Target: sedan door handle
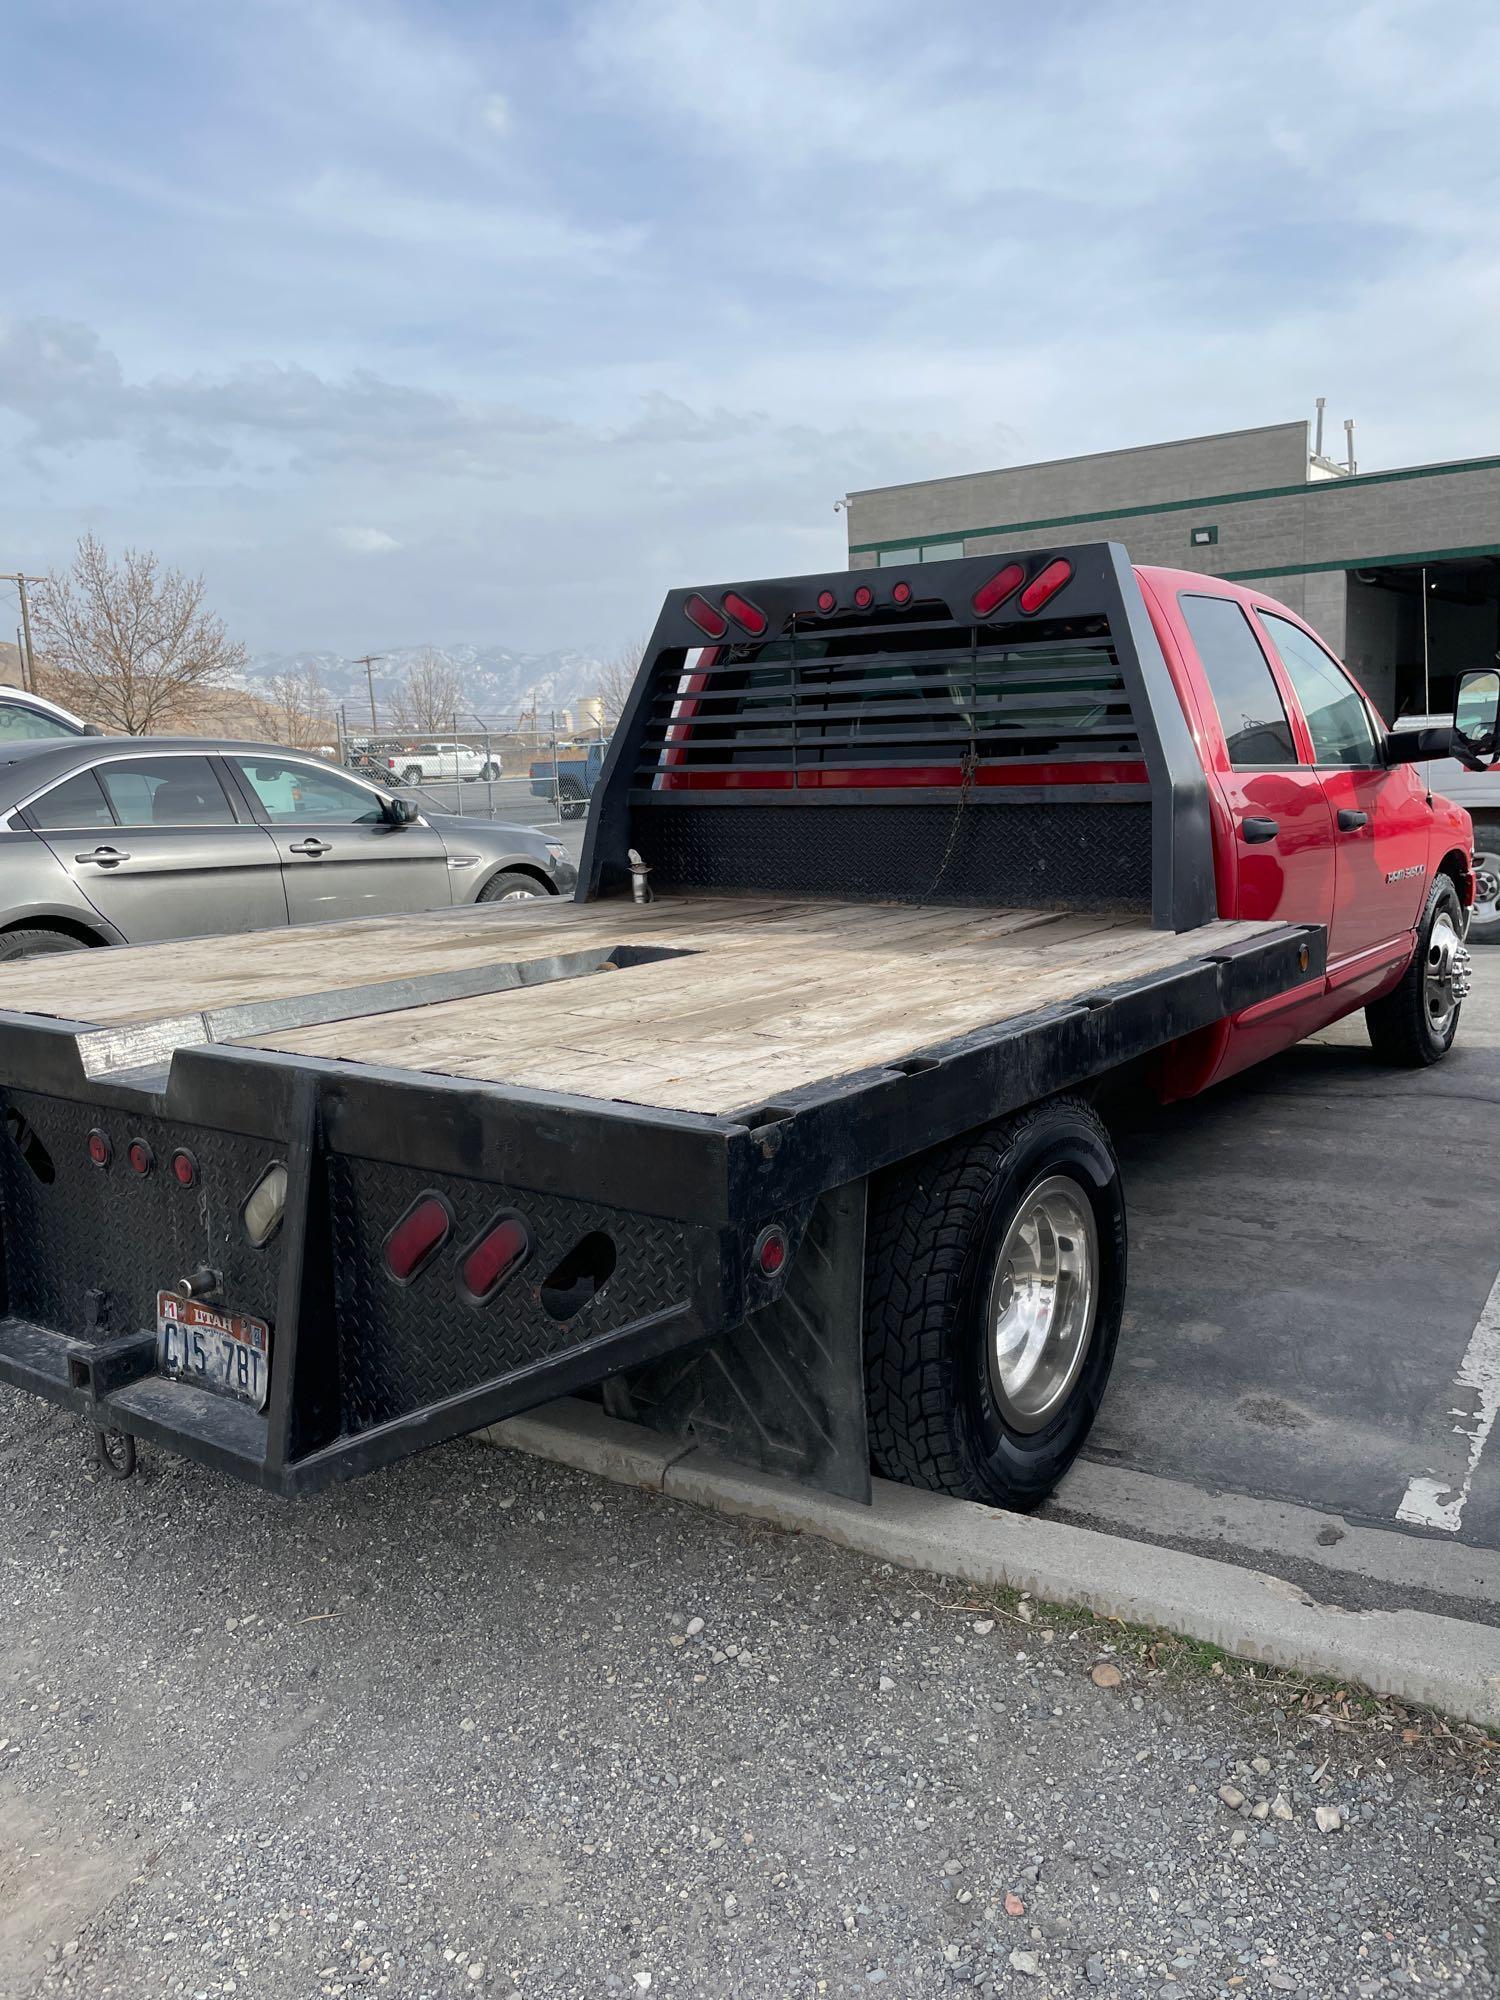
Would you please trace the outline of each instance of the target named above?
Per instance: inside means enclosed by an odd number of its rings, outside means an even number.
[[[130,852],[102,845],[92,851],[75,855],[75,863],[94,863],[104,867],[110,867],[131,858]]]
[[[1251,816],[1241,820],[1240,829],[1243,839],[1249,844],[1262,844],[1275,839],[1279,833],[1279,822],[1272,818]]]
[[[1340,832],[1349,832],[1357,830],[1367,825],[1369,816],[1365,811],[1353,809],[1340,809],[1337,814],[1337,827]]]
[[[317,858],[332,850],[332,843],[326,843],[315,837],[310,837],[300,842],[292,844],[289,851],[293,854]]]

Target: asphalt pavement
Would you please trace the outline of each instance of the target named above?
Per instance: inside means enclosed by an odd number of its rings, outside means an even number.
[[[1500,1982],[1495,1745],[1457,1728],[1011,1598],[996,1599],[468,1441],[306,1502],[279,1501],[154,1452],[125,1486],[93,1471],[80,1425],[3,1391],[0,1440],[10,1499],[0,1523],[0,1990],[11,1996],[523,1995],[1218,1994],[1488,1993]]]

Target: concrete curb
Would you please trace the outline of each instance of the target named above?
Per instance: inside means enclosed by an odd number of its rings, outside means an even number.
[[[1018,1515],[877,1480],[871,1508],[761,1474],[709,1450],[668,1441],[581,1402],[566,1400],[479,1433],[487,1441],[723,1512],[826,1539],[877,1560],[983,1585],[1029,1591],[1038,1598],[1209,1642],[1238,1657],[1274,1667],[1355,1682],[1373,1691],[1487,1725],[1500,1724],[1500,1629],[1415,1611],[1349,1610],[1317,1603],[1298,1587],[1269,1574],[1088,1529]]]

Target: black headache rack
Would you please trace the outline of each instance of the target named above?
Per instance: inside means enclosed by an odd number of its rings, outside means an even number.
[[[278,1493],[305,1493],[601,1381],[610,1408],[856,1498],[870,1493],[861,1351],[864,1185],[868,1175],[990,1118],[1086,1080],[1322,972],[1323,931],[1291,925],[1217,947],[1209,937],[1169,969],[1045,1007],[728,1117],[686,1113],[220,1045],[178,1048],[167,1066],[127,1068],[112,1031],[35,1016],[0,1014],[0,1377],[111,1430],[154,1441]],[[270,1325],[269,1395],[264,1410],[159,1372],[157,1292],[206,1272],[226,1306]],[[465,1254],[501,1223],[525,1232],[525,1259],[482,1300],[464,1287]],[[447,1217],[440,1242],[402,1277],[386,1256],[394,1231],[425,1202]],[[276,1165],[287,1169],[281,1225],[259,1248],[249,1238],[246,1201]],[[177,1179],[178,1153],[192,1159],[190,1183]]]
[[[577,895],[584,900],[624,889],[632,850],[646,862],[654,887],[941,903],[1139,910],[1158,928],[1188,931],[1217,915],[1206,779],[1126,551],[1112,542],[678,591],[668,596],[612,743],[591,812]]]

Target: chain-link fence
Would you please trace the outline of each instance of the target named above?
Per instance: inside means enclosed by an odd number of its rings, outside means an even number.
[[[596,703],[585,703],[581,711],[527,711],[512,719],[452,718],[449,726],[429,732],[414,732],[376,718],[372,727],[341,709],[337,717],[339,758],[349,769],[416,796],[431,810],[551,828],[585,820],[608,741],[608,728]]]

